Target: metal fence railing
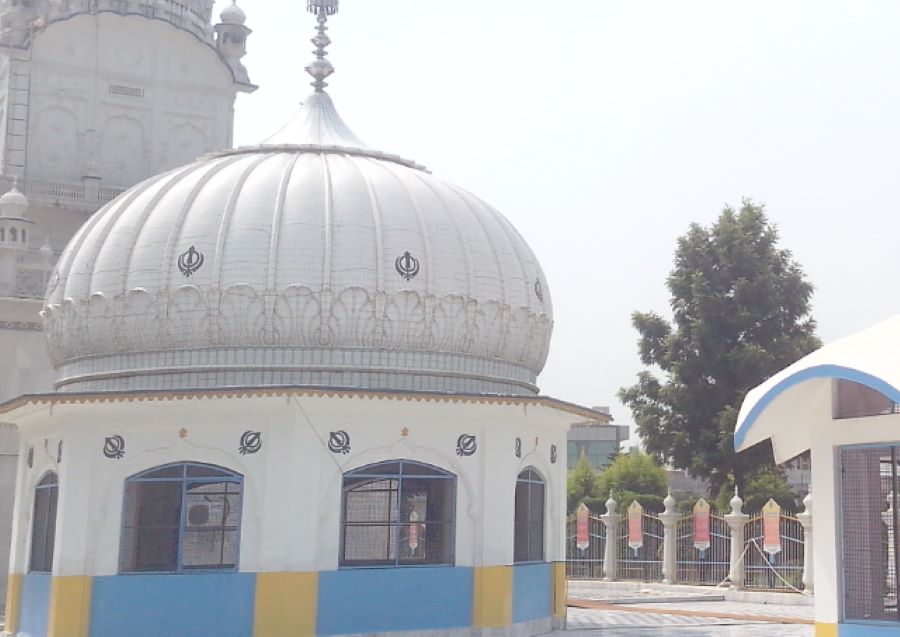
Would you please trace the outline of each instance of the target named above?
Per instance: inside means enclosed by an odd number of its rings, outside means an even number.
[[[567,524],[566,559],[566,574],[569,579],[600,579],[604,577],[603,568],[606,539],[606,529],[600,518],[596,516],[590,516],[588,520],[588,546],[582,549],[578,549],[576,527],[574,519]]]
[[[757,515],[750,518],[745,526],[744,587],[750,589],[784,591],[803,590],[802,580],[804,564],[804,533],[800,521],[795,517],[781,514],[779,524],[780,535],[778,543],[771,545],[767,544],[763,527],[764,519],[762,515]]]
[[[621,521],[618,536],[618,579],[648,582],[661,580],[662,576],[663,538],[663,525],[660,518],[641,512],[641,523],[642,531],[641,546],[637,547],[630,541],[629,522],[627,518]]]
[[[805,528],[812,523],[808,512],[795,516],[785,514],[773,500],[757,514],[748,517],[739,510],[726,516],[713,511],[703,499],[694,508],[693,514],[678,516],[671,500],[665,513],[658,516],[646,512],[636,503],[620,514],[612,510],[612,515],[589,515],[586,509],[582,510],[582,525],[580,529],[574,515],[567,523],[567,577],[574,579],[600,579],[606,577],[604,560],[611,559],[616,579],[649,582],[658,581],[702,585],[718,585],[726,582],[747,589],[796,592],[804,589],[806,540]],[[732,547],[732,532],[742,534],[742,540]],[[665,548],[667,534],[674,546],[668,554]],[[616,542],[607,551],[606,541]],[[607,524],[614,524],[614,534],[607,528]]]
[[[727,579],[730,563],[730,530],[724,518],[711,513],[709,528],[709,548],[697,548],[695,540],[693,515],[684,516],[678,520],[676,528],[676,580],[681,583],[708,585],[716,585]]]

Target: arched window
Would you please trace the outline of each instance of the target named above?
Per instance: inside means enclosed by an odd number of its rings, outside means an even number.
[[[15,242],[19,239],[18,238],[17,229],[13,227],[14,228],[10,228],[9,235],[10,233],[10,241]]]
[[[52,568],[55,540],[58,494],[58,481],[57,474],[51,472],[44,476],[35,488],[34,511],[32,522],[30,570],[34,572],[51,572]]]
[[[402,460],[371,465],[345,474],[343,482],[341,566],[361,566],[449,565],[454,563],[454,549],[456,494],[456,476],[428,465]]]
[[[226,469],[197,463],[178,463],[149,470],[127,479],[125,486],[121,557],[121,572],[180,572],[196,570],[237,569],[243,477]]]
[[[5,235],[5,230],[4,228],[0,228],[0,241],[4,241],[6,240]]]
[[[21,241],[22,243],[26,243],[26,239],[27,235],[26,234],[26,230],[23,229],[21,233]]]
[[[515,495],[514,536],[514,562],[538,562],[544,560],[544,528],[545,484],[543,479],[533,468],[527,468],[519,474],[516,484]]]

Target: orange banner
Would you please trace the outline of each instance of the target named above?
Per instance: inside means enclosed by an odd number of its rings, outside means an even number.
[[[705,551],[711,546],[710,527],[710,505],[702,498],[693,506],[693,543],[696,550]]]
[[[589,523],[590,511],[583,502],[578,508],[576,514],[576,545],[579,550],[584,550],[588,548],[590,543],[589,534]]]
[[[643,534],[642,527],[643,509],[636,500],[628,509],[628,544],[635,552],[643,546]]]
[[[771,555],[774,555],[782,550],[780,526],[781,512],[780,506],[772,499],[764,506],[762,511],[763,523],[763,550]]]

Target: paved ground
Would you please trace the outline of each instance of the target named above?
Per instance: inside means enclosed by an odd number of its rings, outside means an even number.
[[[723,590],[705,587],[626,586],[599,582],[569,582],[570,605],[567,631],[558,633],[565,636],[626,637],[813,637],[813,607],[805,604],[809,601],[800,597],[782,597],[777,604],[759,603],[766,598],[760,594],[757,601],[725,602]]]

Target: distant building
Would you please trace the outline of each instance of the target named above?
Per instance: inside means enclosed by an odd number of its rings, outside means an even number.
[[[589,463],[594,470],[600,470],[611,464],[613,455],[620,450],[622,443],[629,438],[629,426],[612,424],[613,418],[610,413],[609,407],[594,407],[602,416],[596,420],[585,421],[574,424],[570,429],[568,434],[567,455],[568,469],[573,470],[582,455],[586,456]]]

